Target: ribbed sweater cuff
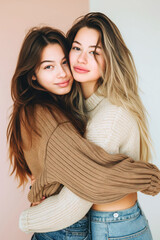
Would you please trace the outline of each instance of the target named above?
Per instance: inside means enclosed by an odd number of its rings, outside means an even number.
[[[23,211],[20,216],[19,221],[19,226],[20,230],[26,233],[30,233],[28,227],[28,218],[29,210],[28,209],[24,211]]]
[[[40,232],[44,232],[57,231],[67,227],[73,224],[83,218],[89,210],[92,205],[92,203],[88,202],[83,199],[80,198],[73,193],[68,189],[64,186],[61,191],[58,195],[52,196],[46,199],[40,204],[36,206],[32,207],[26,210],[21,214],[19,222],[19,226],[21,230],[27,233]]]
[[[158,174],[154,173],[155,174],[151,176],[150,186],[149,184],[149,186],[146,190],[142,191],[143,193],[148,194],[153,196],[157,195],[160,191],[160,173],[158,170],[157,173]]]

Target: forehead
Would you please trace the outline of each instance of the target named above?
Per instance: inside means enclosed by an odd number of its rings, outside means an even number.
[[[77,33],[75,37],[74,41],[77,41],[82,44],[84,43],[90,45],[96,45],[99,39],[100,35],[99,31],[95,29],[86,27],[84,27],[80,29]]]
[[[64,53],[62,47],[57,43],[52,43],[54,44],[50,44],[45,47],[44,48],[42,51],[41,56],[41,60],[50,59],[54,60],[55,59],[58,57],[59,58],[60,58],[64,57]]]

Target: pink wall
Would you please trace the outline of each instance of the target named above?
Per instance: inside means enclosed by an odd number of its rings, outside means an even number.
[[[0,3],[0,27],[1,31],[0,40],[0,103],[0,157],[1,155],[0,179],[1,198],[0,205],[0,239],[8,240],[12,239],[13,240],[29,240],[32,235],[27,235],[20,231],[18,227],[18,221],[20,212],[29,206],[27,199],[28,185],[25,191],[21,189],[17,189],[17,184],[13,177],[9,177],[9,163],[7,155],[6,139],[5,135],[9,112],[9,108],[12,103],[10,96],[10,82],[16,63],[18,53],[25,34],[29,28],[38,25],[49,25],[66,31],[70,27],[74,20],[76,18],[88,12],[89,10],[89,0],[58,0],[60,1],[52,0],[30,0],[26,1],[14,0],[7,0]]]

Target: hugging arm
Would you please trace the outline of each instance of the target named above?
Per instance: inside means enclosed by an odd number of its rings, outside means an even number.
[[[96,203],[100,203],[111,202],[120,199],[130,192],[141,191],[147,194],[154,195],[158,193],[160,189],[160,174],[158,169],[152,164],[141,162],[137,162],[123,155],[112,155],[108,154],[101,148],[89,142],[77,134],[70,123],[63,123],[54,132],[51,137],[48,146],[46,160],[46,165],[50,167],[45,168],[45,177],[47,171],[47,182],[51,183],[56,181],[68,186],[62,189],[59,195],[52,196],[45,200],[39,205],[26,210],[21,214],[20,221],[20,228],[26,232],[41,232],[56,231],[71,225],[83,217],[91,207],[91,202]],[[40,200],[41,193],[43,196],[43,187],[41,184],[41,178],[35,182],[29,196],[29,200]],[[62,153],[60,148],[62,140],[61,137],[63,136],[64,150]],[[47,162],[52,163],[54,167],[54,171]]]
[[[27,209],[21,213],[19,221],[19,226],[21,230],[27,233],[38,232],[44,232],[57,231],[67,227],[73,224],[78,221],[85,216],[85,215],[89,210],[92,205],[93,204],[77,196],[64,186],[60,192],[59,194],[46,198],[43,202],[36,206]]]
[[[45,186],[59,183],[65,186],[78,196],[90,202],[99,204],[111,202],[118,200],[130,193],[140,191],[152,195],[156,195],[160,190],[160,171],[156,166],[152,164],[134,160],[122,154],[109,154],[101,148],[81,137],[75,130],[70,122],[65,122],[67,123],[60,124],[55,130],[51,136],[47,146],[46,157],[46,166],[43,172],[33,185],[29,193],[28,197],[31,202],[39,201],[44,194],[45,197]]]

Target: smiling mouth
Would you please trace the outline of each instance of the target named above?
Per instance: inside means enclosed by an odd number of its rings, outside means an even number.
[[[69,84],[70,80],[65,81],[60,83],[55,84],[61,87],[67,87]]]
[[[89,70],[79,67],[74,67],[74,71],[78,73],[88,73],[89,71]]]

